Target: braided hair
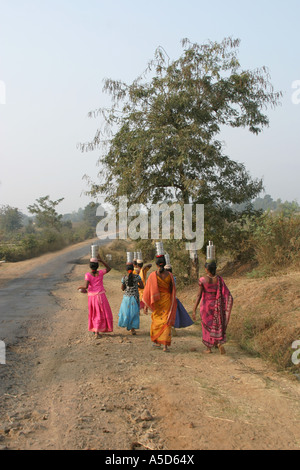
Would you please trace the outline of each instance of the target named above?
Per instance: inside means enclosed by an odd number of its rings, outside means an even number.
[[[133,287],[133,273],[134,267],[132,263],[128,264],[127,263],[126,267],[128,274],[128,285],[129,287]]]

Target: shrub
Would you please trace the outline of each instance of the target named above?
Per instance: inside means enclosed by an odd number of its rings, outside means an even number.
[[[300,260],[300,216],[294,213],[289,216],[284,215],[283,213],[279,214],[266,213],[260,217],[252,238],[251,243],[255,253],[255,257],[260,265],[270,272],[281,267],[285,267],[293,265],[299,264]]]

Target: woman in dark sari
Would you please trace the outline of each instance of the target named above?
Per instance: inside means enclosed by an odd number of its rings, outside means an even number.
[[[199,289],[195,305],[193,311],[193,320],[196,321],[196,313],[198,306],[201,300],[200,309],[200,316],[202,324],[202,341],[206,348],[206,353],[211,353],[212,347],[218,347],[222,355],[225,354],[224,344],[226,343],[226,331],[230,318],[233,302],[232,296],[221,276],[216,275],[216,262],[205,263],[206,276],[200,278],[199,283]]]
[[[139,329],[140,323],[140,309],[139,288],[143,288],[144,286],[140,276],[134,273],[134,266],[131,262],[126,265],[127,275],[122,278],[121,288],[124,293],[122,302],[120,308],[119,313],[119,317],[118,326],[123,328],[127,328],[128,332],[130,330],[132,335],[136,335],[136,330]]]

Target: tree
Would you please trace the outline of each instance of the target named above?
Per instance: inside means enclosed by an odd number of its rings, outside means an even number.
[[[256,198],[253,204],[254,208],[258,210],[261,209],[264,211],[271,210],[276,210],[277,204],[268,193],[264,196],[264,198]]]
[[[251,177],[243,165],[232,160],[223,153],[223,144],[217,139],[223,125],[247,129],[254,134],[260,133],[270,122],[264,111],[268,106],[276,108],[282,93],[274,92],[266,67],[252,71],[242,69],[236,54],[241,41],[225,38],[221,43],[211,42],[201,45],[192,43],[186,39],[182,41],[183,52],[179,59],[172,62],[162,48],[158,48],[145,73],[129,85],[109,79],[104,80],[104,91],[111,95],[112,105],[110,109],[100,109],[89,113],[90,117],[101,116],[106,127],[99,128],[92,142],[79,145],[82,151],[100,149],[101,153],[98,163],[101,168],[99,175],[99,183],[90,182],[90,195],[100,194],[106,195],[106,201],[117,205],[119,196],[126,195],[131,203],[151,204],[170,198],[182,203],[200,203],[205,205],[205,218],[208,226],[215,224],[222,226],[225,217],[233,217],[234,211],[229,209],[229,204],[239,204],[251,200],[260,193],[263,187],[262,181]]]
[[[94,202],[90,202],[84,209],[83,216],[83,218],[86,224],[92,227],[96,227],[100,219],[96,214],[98,205]]]
[[[6,232],[10,233],[19,230],[23,225],[23,216],[21,212],[16,208],[11,207],[7,205],[5,206],[1,206],[0,211],[0,228]]]
[[[56,206],[62,202],[65,198],[61,198],[55,201],[51,201],[49,195],[37,199],[35,204],[28,206],[28,211],[36,216],[35,220],[38,227],[45,228],[52,228],[58,230],[60,230],[62,226],[61,220],[63,215],[58,215],[56,210]]]
[[[228,201],[239,202],[256,194],[261,187],[261,181],[252,181],[243,165],[234,162],[222,154],[222,145],[216,138],[222,124],[237,127],[248,127],[251,132],[257,134],[270,122],[262,110],[266,105],[276,106],[281,95],[273,91],[266,68],[253,71],[241,70],[236,51],[240,41],[227,38],[221,44],[210,42],[204,45],[192,44],[187,40],[183,41],[184,52],[179,59],[171,63],[161,48],[157,49],[154,60],[150,63],[147,71],[156,73],[148,83],[142,83],[141,76],[130,85],[109,79],[105,80],[104,89],[112,95],[113,105],[110,110],[99,110],[89,115],[102,115],[111,130],[113,125],[119,129],[107,140],[99,128],[92,143],[81,145],[82,150],[93,150],[103,144],[108,144],[108,149],[99,160],[106,170],[104,184],[93,186],[92,191],[105,193],[109,201],[113,202],[116,196],[126,194],[138,202],[161,199],[163,195],[168,197],[170,188],[175,190],[176,197],[188,202],[189,198]],[[132,187],[133,180],[137,183]]]

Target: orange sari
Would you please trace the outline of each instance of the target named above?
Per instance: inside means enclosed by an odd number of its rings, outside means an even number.
[[[161,344],[168,346],[171,344],[171,328],[175,322],[177,306],[175,281],[172,274],[170,272],[168,277],[164,281],[157,275],[155,271],[149,275],[143,296],[143,301],[152,311],[152,322],[150,332],[151,339],[154,343]]]
[[[141,269],[139,273],[140,276],[144,285],[144,288],[139,288],[139,293],[141,305],[141,308],[143,308],[143,303],[142,299],[143,297],[144,289],[146,285],[147,278],[147,274],[150,268],[146,266],[142,268]]]

